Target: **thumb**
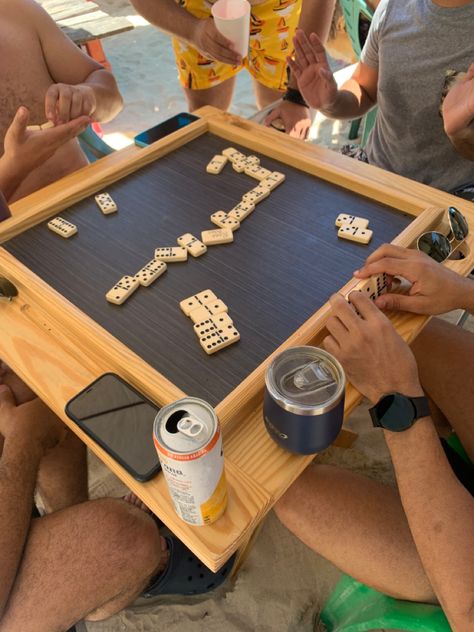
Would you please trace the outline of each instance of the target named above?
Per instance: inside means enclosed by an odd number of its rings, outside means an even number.
[[[395,294],[387,293],[377,298],[375,302],[376,306],[381,310],[404,311],[416,313],[424,313],[423,309],[423,299],[418,296],[410,296],[403,294]]]
[[[265,125],[268,126],[276,119],[281,117],[280,109],[277,107],[272,110],[268,114],[265,119]]]
[[[0,383],[0,408],[3,409],[17,406],[12,392],[10,388],[6,385]]]
[[[47,129],[42,132],[44,141],[47,141],[51,149],[56,148],[67,142],[81,133],[87,128],[91,121],[91,118],[87,116],[81,116],[66,123]]]
[[[19,140],[25,132],[29,121],[29,110],[24,106],[20,106],[17,111],[13,120],[9,128],[7,133],[11,134],[15,139]]]

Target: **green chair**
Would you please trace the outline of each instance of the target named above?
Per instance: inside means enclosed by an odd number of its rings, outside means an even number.
[[[382,594],[358,582],[348,575],[344,575],[332,593],[321,614],[321,619],[328,632],[364,632],[372,630],[400,630],[410,632],[453,632],[441,608],[433,605],[397,600]]]
[[[361,41],[361,18],[363,17],[370,23],[373,16],[373,11],[364,0],[339,0],[343,13],[345,21],[347,33],[351,41],[352,47],[359,60],[363,45]],[[352,122],[349,134],[349,139],[353,140],[358,137],[361,123],[363,123],[363,131],[361,137],[360,146],[364,147],[370,132],[374,124],[376,116],[377,108],[373,107],[362,119],[358,119]]]

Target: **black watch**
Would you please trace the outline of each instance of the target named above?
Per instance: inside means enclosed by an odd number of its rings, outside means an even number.
[[[295,89],[288,87],[285,93],[282,98],[284,101],[288,101],[308,108],[309,107],[303,97],[301,93],[298,89]]]
[[[412,398],[398,393],[391,393],[382,397],[373,407],[369,409],[374,427],[380,427],[393,432],[400,432],[408,429],[420,418],[431,415],[428,400],[425,396],[417,397]]]

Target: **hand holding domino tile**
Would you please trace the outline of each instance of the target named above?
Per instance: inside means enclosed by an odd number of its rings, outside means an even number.
[[[47,129],[29,130],[28,126],[30,114],[28,108],[21,106],[17,111],[13,120],[5,134],[4,143],[4,152],[0,159],[0,172],[9,176],[2,179],[3,192],[7,200],[11,197],[23,179],[38,167],[51,158],[60,147],[74,138],[86,129],[91,120],[86,116],[79,117],[65,124]],[[9,174],[15,174],[14,180]]]
[[[416,397],[424,394],[420,385],[416,361],[408,345],[397,332],[388,318],[362,292],[352,292],[349,305],[339,293],[330,297],[331,313],[326,325],[329,335],[323,340],[323,347],[340,361],[349,380],[358,391],[375,404],[384,394],[397,392],[410,397]],[[354,318],[354,308],[361,317]]]

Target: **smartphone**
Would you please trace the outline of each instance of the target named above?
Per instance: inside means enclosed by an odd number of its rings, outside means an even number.
[[[189,113],[182,112],[143,132],[134,137],[134,141],[137,146],[145,147],[162,138],[178,130],[199,119],[199,117]]]
[[[80,428],[138,480],[142,482],[149,480],[161,469],[153,440],[153,423],[159,408],[117,375],[110,372],[101,376],[67,403],[64,411]]]

